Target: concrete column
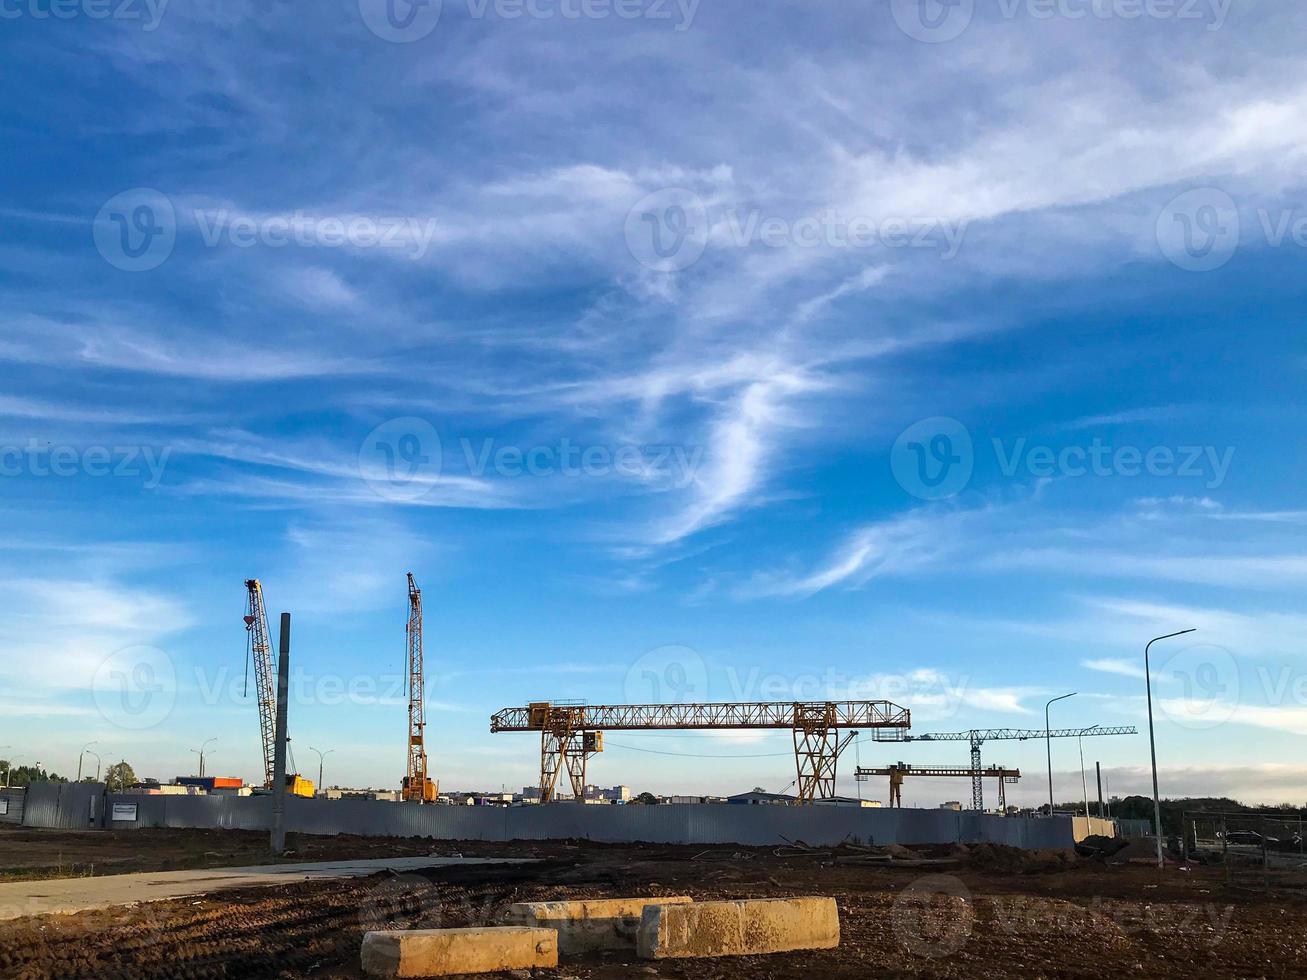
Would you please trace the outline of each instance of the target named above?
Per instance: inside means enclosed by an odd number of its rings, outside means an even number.
[[[287,754],[289,658],[290,648],[290,613],[282,613],[280,623],[276,732],[274,755],[274,775],[271,850],[275,856],[285,852],[285,822]]]

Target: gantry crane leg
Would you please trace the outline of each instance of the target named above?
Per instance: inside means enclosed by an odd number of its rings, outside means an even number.
[[[835,795],[836,772],[840,748],[838,731],[835,727],[833,705],[796,705],[793,738],[796,756],[796,802],[800,804],[811,803],[815,798],[828,799]]]
[[[551,802],[554,798],[559,772],[563,764],[565,736],[561,737],[550,730],[543,730],[542,734],[540,790],[542,803]]]
[[[983,778],[981,774],[981,743],[976,732],[972,732],[971,747],[972,791],[972,810],[983,813],[984,807]]]

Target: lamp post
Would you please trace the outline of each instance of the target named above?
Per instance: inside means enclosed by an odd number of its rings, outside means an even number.
[[[89,754],[96,758],[97,764],[96,774],[94,782],[98,783],[100,779],[100,775],[102,762],[100,755],[86,748],[83,753]]]
[[[1077,692],[1072,692],[1049,700],[1046,705],[1046,724],[1045,728],[1048,769],[1049,801],[1049,817],[1053,816],[1054,809],[1051,752],[1051,740],[1049,716],[1049,710],[1052,703],[1075,696]]]
[[[200,750],[191,749],[193,754],[198,754],[199,758],[199,778],[203,779],[205,775],[205,754],[207,747],[210,743],[218,740],[217,737],[212,737],[203,742]]]
[[[1083,735],[1087,732],[1091,732],[1099,728],[1098,724],[1079,733],[1077,737],[1079,748],[1080,764],[1082,779],[1082,792],[1085,816],[1089,817],[1089,809],[1087,793],[1087,785],[1083,755]]]
[[[9,775],[12,768],[13,759],[6,759],[5,780],[3,788],[8,789],[9,787]],[[4,750],[12,747],[7,745],[5,746],[0,746]]]
[[[1164,865],[1162,846],[1162,834],[1160,812],[1160,803],[1151,694],[1151,673],[1149,663],[1149,651],[1154,642],[1196,632],[1196,627],[1153,638],[1147,643],[1145,649],[1145,669],[1153,791],[1157,863],[1160,870]]]
[[[317,786],[319,792],[323,792],[325,788],[323,784],[323,764],[326,755],[332,754],[335,750],[331,748],[325,752],[319,750],[314,747],[310,746],[310,750],[313,751],[319,755],[319,778]]]
[[[91,746],[97,744],[97,741],[92,741],[85,745],[79,754],[78,768],[77,773],[77,782],[80,783],[82,779],[83,764],[84,756],[88,751]]]

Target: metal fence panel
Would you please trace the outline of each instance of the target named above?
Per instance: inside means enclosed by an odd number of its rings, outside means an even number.
[[[23,788],[0,790],[0,800],[3,804],[0,808],[4,812],[0,814],[0,823],[14,825],[22,825],[26,794]]]
[[[328,800],[288,798],[285,824],[290,832],[494,841],[561,839],[581,839],[617,843],[777,845],[800,840],[814,847],[834,846],[846,841],[874,845],[898,844],[995,843],[1028,848],[1067,848],[1072,846],[1072,819],[1065,817],[1031,819],[954,811],[814,806],[807,807],[715,804],[596,806],[572,803],[520,807],[430,806],[362,800]],[[35,784],[29,791],[24,823],[29,826],[76,829],[90,825],[92,799],[103,812],[95,824],[117,829],[158,827],[266,830],[271,826],[271,797],[103,795],[102,785]],[[136,805],[135,821],[111,821],[114,803]]]

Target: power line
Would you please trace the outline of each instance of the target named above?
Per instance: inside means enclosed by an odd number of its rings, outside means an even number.
[[[613,742],[605,739],[605,749],[613,747],[645,753],[688,758],[729,759],[773,758],[783,756],[791,756],[793,753],[739,754],[732,754],[726,755],[671,752],[662,750],[650,749]]]

